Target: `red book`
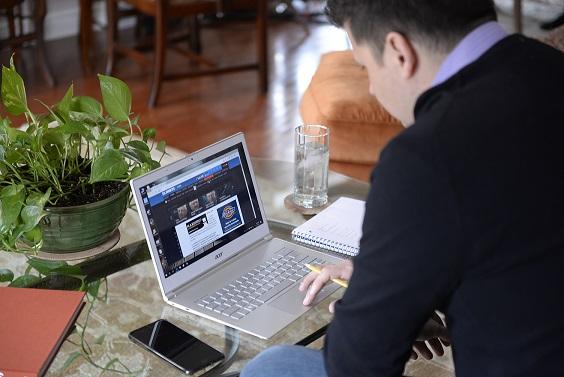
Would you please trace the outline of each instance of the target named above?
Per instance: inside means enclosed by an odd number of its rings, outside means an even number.
[[[84,292],[39,289],[2,287],[0,291],[0,377],[33,377],[42,376],[46,371],[80,312],[83,306]]]

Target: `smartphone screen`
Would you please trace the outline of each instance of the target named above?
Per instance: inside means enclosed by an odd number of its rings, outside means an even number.
[[[168,361],[178,368],[189,374],[194,373],[224,359],[224,355],[220,352],[169,322],[161,319],[133,331],[128,335],[131,339]]]

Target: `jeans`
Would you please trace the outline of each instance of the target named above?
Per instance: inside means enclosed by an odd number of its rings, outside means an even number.
[[[313,376],[318,377],[327,377],[322,351],[307,348],[300,346],[295,346],[286,345],[282,346],[274,346],[264,351],[248,363],[242,371],[239,377],[309,377]]]

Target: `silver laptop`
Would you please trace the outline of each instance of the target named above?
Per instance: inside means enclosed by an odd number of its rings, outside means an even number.
[[[322,264],[339,262],[337,257],[271,237],[243,134],[239,133],[194,153],[180,160],[130,181],[164,300],[173,306],[265,339],[274,335],[309,309],[302,305],[304,294],[298,291],[298,284],[308,272],[304,263]],[[316,303],[322,300],[339,287],[333,283],[324,288],[318,296]]]

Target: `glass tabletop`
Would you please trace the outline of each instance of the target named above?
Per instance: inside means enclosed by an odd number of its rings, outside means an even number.
[[[88,280],[92,281],[107,276],[107,300],[97,301],[90,313],[86,306],[77,322],[82,325],[88,316],[85,337],[91,349],[93,361],[100,365],[111,363],[112,368],[124,370],[123,365],[140,375],[180,375],[180,371],[131,342],[127,337],[130,331],[161,318],[166,319],[224,353],[227,357],[222,365],[203,375],[212,376],[241,370],[245,363],[267,347],[278,344],[294,344],[328,324],[331,318],[328,308],[329,303],[342,295],[342,288],[311,309],[269,340],[263,340],[175,308],[164,303],[136,211],[128,210],[120,228],[121,237],[119,243],[109,252],[79,263]],[[254,158],[252,162],[271,232],[276,237],[291,241],[290,231],[296,226],[306,221],[308,217],[287,208],[283,200],[292,190],[293,162],[259,159]],[[63,366],[70,356],[77,351],[80,338],[75,332],[64,343],[47,372],[47,376],[87,376],[100,374],[101,370],[82,358],[77,359],[63,370]],[[329,180],[329,195],[331,200],[343,195],[364,200],[369,190],[368,184],[330,171]],[[449,370],[436,363],[418,362],[410,364],[409,370],[427,370],[425,375],[440,376],[452,376]],[[0,266],[10,268],[17,273],[23,273],[25,258],[11,253],[0,252]],[[76,289],[81,282],[65,277],[54,277],[43,280],[42,287],[65,289]],[[182,156],[181,152],[169,151],[167,158],[172,161]],[[434,374],[428,374],[430,366],[434,370]]]

